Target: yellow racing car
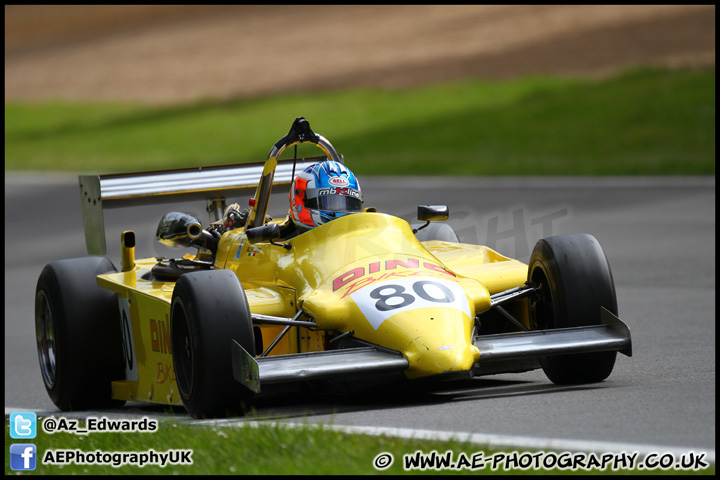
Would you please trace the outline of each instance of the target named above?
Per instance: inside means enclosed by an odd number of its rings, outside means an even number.
[[[193,417],[216,417],[241,413],[257,395],[289,388],[364,385],[424,379],[443,380],[542,368],[551,381],[559,384],[600,382],[610,376],[618,352],[631,356],[631,332],[619,318],[612,274],[604,252],[595,238],[585,234],[555,236],[538,241],[527,264],[504,256],[485,246],[461,243],[449,225],[446,205],[419,205],[417,225],[363,205],[359,184],[331,143],[313,131],[302,116],[272,148],[264,163],[112,175],[79,176],[88,257],[51,262],[43,269],[36,287],[35,322],[40,369],[48,394],[59,410],[74,410],[117,406],[129,401],[184,406]],[[198,251],[179,258],[135,258],[135,232],[122,233],[120,270],[106,256],[103,209],[128,205],[203,198],[210,218],[205,228],[196,216],[172,211],[159,220],[157,241]],[[287,217],[274,221],[267,215],[270,195],[289,192],[290,208]],[[280,159],[282,152],[304,142],[321,150],[317,157]],[[226,203],[229,195],[250,197],[246,207]]]

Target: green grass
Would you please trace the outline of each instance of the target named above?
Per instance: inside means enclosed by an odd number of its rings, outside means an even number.
[[[45,170],[103,173],[264,161],[273,143],[288,131],[294,117],[305,116],[315,131],[328,138],[357,174],[398,175],[414,174],[491,175],[645,175],[690,174],[711,175],[715,174],[715,70],[633,70],[609,79],[575,79],[552,77],[533,77],[504,82],[469,80],[398,91],[366,89],[167,106],[129,104],[5,102],[5,170]],[[315,155],[318,151],[301,149],[299,155]]]
[[[542,465],[545,459],[558,459],[556,466],[568,465],[569,452],[563,457],[551,457],[552,452],[535,452],[525,449],[505,450],[505,456],[497,450],[458,441],[436,441],[343,433],[329,428],[291,428],[277,424],[256,426],[195,426],[168,420],[160,422],[156,433],[91,433],[84,435],[65,433],[46,434],[40,426],[40,419],[36,439],[19,441],[10,439],[7,419],[5,433],[7,453],[11,443],[35,443],[39,459],[36,470],[22,474],[104,474],[225,475],[353,475],[384,474],[680,474],[714,474],[714,464],[697,471],[677,469],[638,469],[645,456],[639,454],[634,469],[603,470],[596,468],[573,470],[567,468],[535,469],[532,462]],[[51,465],[44,462],[50,450],[56,460],[59,449],[77,451],[85,454],[112,454],[116,452],[167,452],[171,450],[191,450],[192,465],[144,466],[123,465],[118,467],[110,465]],[[434,451],[462,468],[404,469],[405,457],[423,453],[427,458]],[[388,469],[378,470],[373,465],[379,454],[391,454],[394,460]],[[19,473],[10,470],[9,454],[5,461],[5,474]],[[506,468],[514,462],[520,467],[525,461],[531,468]],[[473,469],[473,461],[479,468],[481,460],[485,462],[484,468]],[[502,457],[493,471],[492,461]],[[593,457],[602,462],[602,453]],[[586,456],[579,459],[587,463]],[[532,460],[534,454],[538,460]]]

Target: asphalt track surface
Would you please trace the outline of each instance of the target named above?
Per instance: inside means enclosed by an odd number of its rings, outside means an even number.
[[[450,223],[464,242],[486,244],[505,254],[527,262],[533,244],[542,237],[566,233],[590,233],[599,240],[609,259],[616,285],[620,317],[629,325],[633,336],[633,358],[619,355],[613,374],[601,384],[568,387],[554,386],[541,371],[478,378],[426,391],[383,391],[357,396],[314,395],[281,397],[259,402],[254,416],[240,421],[275,419],[281,421],[455,432],[583,442],[654,445],[711,451],[714,459],[715,437],[715,181],[714,177],[652,178],[409,178],[401,179],[368,177],[361,180],[367,206],[414,221],[417,204],[448,204],[451,214]],[[32,410],[44,415],[57,411],[43,389],[34,342],[33,303],[35,284],[42,267],[52,260],[86,256],[76,177],[62,175],[5,174],[5,411]],[[174,254],[153,241],[156,224],[164,213],[174,210],[193,212],[206,219],[202,203],[106,210],[108,256],[118,265],[120,231],[133,228],[138,236],[137,257]],[[132,404],[118,412],[165,415],[161,409]],[[271,213],[285,208],[284,198],[271,201]],[[185,416],[179,408],[173,415]]]

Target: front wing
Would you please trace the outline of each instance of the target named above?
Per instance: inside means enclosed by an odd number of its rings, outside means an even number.
[[[604,308],[601,313],[601,325],[479,336],[472,342],[481,352],[480,358],[473,368],[473,374],[502,373],[515,372],[535,368],[540,357],[606,351],[618,351],[628,356],[632,355],[630,331],[620,319]],[[234,340],[231,348],[234,379],[257,394],[264,385],[341,377],[347,379],[360,375],[402,372],[408,367],[408,362],[401,353],[376,346],[255,358]]]

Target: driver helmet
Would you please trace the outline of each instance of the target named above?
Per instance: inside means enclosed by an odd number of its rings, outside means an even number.
[[[358,180],[349,168],[339,162],[326,160],[308,167],[294,178],[290,193],[290,216],[297,226],[307,228],[314,228],[341,216],[362,211],[363,205],[363,199],[361,190]]]

